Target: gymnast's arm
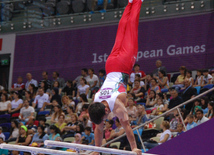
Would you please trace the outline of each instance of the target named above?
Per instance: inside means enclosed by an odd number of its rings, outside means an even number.
[[[94,132],[95,138],[95,146],[101,146],[102,145],[103,135],[104,122],[100,123],[102,124],[96,125],[96,127]]]

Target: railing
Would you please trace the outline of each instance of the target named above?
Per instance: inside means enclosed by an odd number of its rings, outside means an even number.
[[[144,127],[145,125],[154,121],[161,117],[165,116],[165,115],[170,113],[176,110],[177,110],[181,119],[183,125],[186,130],[186,127],[182,116],[179,108],[195,100],[196,99],[201,97],[213,91],[214,91],[214,87],[204,92],[189,100],[188,100],[181,104],[171,109],[160,115],[159,115],[156,117],[138,126],[133,129],[134,132],[136,130],[141,143],[142,147],[144,150],[145,152],[146,150],[144,144],[138,129]],[[124,133],[124,134],[110,141],[103,145],[102,145],[103,147],[109,145],[111,143],[116,141],[125,136],[126,136],[126,133]]]

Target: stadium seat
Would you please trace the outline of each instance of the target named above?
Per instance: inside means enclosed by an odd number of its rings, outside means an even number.
[[[13,113],[11,117],[14,119],[19,117],[20,113],[14,113],[14,115]]]
[[[201,86],[195,86],[197,87],[193,87],[197,90],[197,94],[201,94],[200,93]]]
[[[162,123],[164,119],[164,117],[161,117],[157,119],[153,122],[156,124],[156,128],[157,130],[161,130],[160,126]]]
[[[120,148],[121,142],[113,142],[115,143],[111,143],[110,146],[111,147],[115,145],[115,147],[116,145],[119,150]]]
[[[138,130],[141,137],[142,135],[143,129],[141,128],[139,129]],[[132,132],[136,135],[138,135],[137,130],[135,130]],[[140,142],[139,135],[138,137],[138,142]]]
[[[10,132],[3,132],[3,133],[5,136],[5,140],[9,140],[8,139],[10,136]]]
[[[51,111],[42,111],[37,114],[38,116],[41,115],[47,115],[48,114],[49,116],[50,112]]]
[[[75,138],[73,137],[68,137],[64,139],[64,142],[74,142]]]
[[[10,122],[10,119],[11,115],[10,114],[6,114],[4,115],[0,115],[0,120],[3,119],[8,121],[6,122]]]
[[[151,139],[158,142],[160,141],[160,137],[152,137]]]
[[[205,85],[203,88],[209,89],[213,88],[214,85],[212,84],[207,84],[209,85]]]
[[[168,89],[161,89],[161,92],[164,93],[168,92]]]

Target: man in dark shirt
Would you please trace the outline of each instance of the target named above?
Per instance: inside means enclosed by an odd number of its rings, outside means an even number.
[[[178,92],[176,90],[172,90],[171,93],[172,98],[169,103],[168,109],[171,109],[177,106],[178,105],[179,105],[183,102],[182,98],[178,96]]]
[[[75,96],[75,92],[72,81],[68,80],[66,83],[66,85],[63,89],[62,92],[66,93],[66,95],[69,95],[73,97]]]
[[[44,81],[46,82],[48,90],[49,89],[51,89],[51,82],[48,78],[48,72],[47,71],[43,71],[42,74],[42,79],[39,83],[39,87],[41,87],[41,82]]]
[[[184,84],[185,88],[183,92],[182,93],[182,98],[184,102],[188,100],[197,95],[197,90],[193,87],[192,86],[190,83],[190,82],[187,78],[185,81],[184,79]],[[193,102],[189,102],[191,103],[188,103],[185,107],[186,110],[190,111],[193,105]]]

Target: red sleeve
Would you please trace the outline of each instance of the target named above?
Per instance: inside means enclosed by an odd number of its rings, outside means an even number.
[[[151,88],[149,88],[148,91],[148,96],[150,94]]]
[[[26,84],[22,83],[21,88],[24,89],[25,89],[25,85]]]
[[[146,76],[146,75],[144,71],[140,71],[143,78],[144,77]]]
[[[14,88],[14,84],[13,83],[12,88]]]

